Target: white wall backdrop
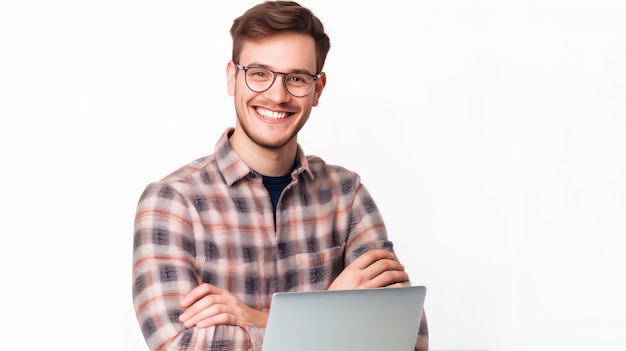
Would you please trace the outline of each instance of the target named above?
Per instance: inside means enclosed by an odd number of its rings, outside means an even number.
[[[359,172],[382,210],[392,237],[414,283],[428,286],[427,302],[432,350],[475,349],[499,351],[536,350],[626,350],[626,281],[626,56],[626,3],[616,0],[543,0],[301,1],[323,18],[333,44],[325,67],[329,85],[299,139],[306,151]],[[232,20],[257,1],[4,1],[0,3],[0,141],[2,160],[2,242],[0,246],[2,317],[2,350],[147,350],[132,310],[131,289],[132,228],[135,205],[144,186],[193,159],[211,152],[219,135],[234,122],[232,102],[226,91],[224,69],[231,52],[229,30]]]

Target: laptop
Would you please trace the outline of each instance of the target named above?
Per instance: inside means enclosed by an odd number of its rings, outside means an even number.
[[[355,290],[297,292],[280,292],[273,295],[262,348],[263,351],[378,351],[384,350],[397,351],[413,351],[416,343],[425,298],[426,290],[425,286],[410,286],[395,288],[382,288]]]

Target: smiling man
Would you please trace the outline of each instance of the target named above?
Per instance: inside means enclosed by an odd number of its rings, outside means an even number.
[[[316,42],[310,35],[292,32],[282,32],[261,39],[247,40],[238,53],[234,53],[233,61],[227,65],[228,90],[230,95],[234,96],[237,119],[235,128],[230,139],[231,146],[246,164],[256,171],[266,176],[282,176],[290,173],[296,159],[297,145],[297,134],[307,121],[313,107],[317,105],[326,81],[326,74],[320,72],[322,67],[316,62]]]
[[[380,213],[357,173],[340,166],[326,164],[320,157],[305,155],[297,139],[298,133],[306,123],[314,106],[318,104],[327,79],[322,69],[331,44],[319,19],[307,9],[294,2],[268,1],[255,6],[236,19],[232,25],[233,53],[226,70],[228,92],[234,99],[236,122],[234,128],[227,128],[217,143],[212,154],[194,161],[146,187],[137,204],[134,235],[133,298],[138,321],[150,350],[261,350],[272,295],[276,292],[378,288],[410,285],[409,276],[395,254]],[[421,330],[415,350],[428,350],[426,319],[422,314]]]

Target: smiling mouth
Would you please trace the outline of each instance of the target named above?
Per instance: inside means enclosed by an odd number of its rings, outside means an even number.
[[[283,119],[291,115],[291,113],[285,112],[278,112],[259,107],[257,107],[256,110],[257,113],[265,118],[278,120],[279,119]]]

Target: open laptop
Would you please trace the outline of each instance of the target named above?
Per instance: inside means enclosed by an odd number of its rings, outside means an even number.
[[[297,292],[276,293],[273,296],[262,348],[263,351],[392,351],[413,351],[416,343],[426,292],[425,286],[410,286],[397,288],[382,288],[357,290]]]

